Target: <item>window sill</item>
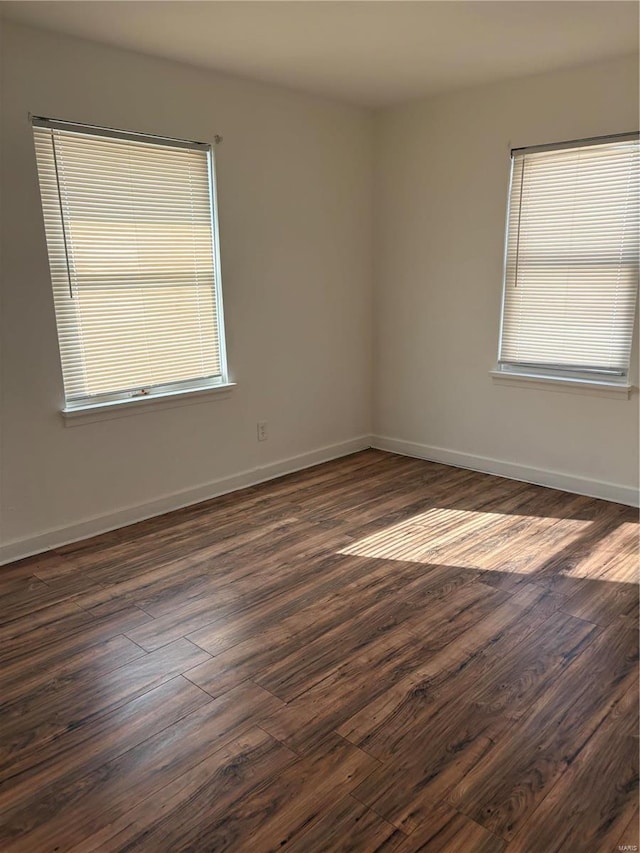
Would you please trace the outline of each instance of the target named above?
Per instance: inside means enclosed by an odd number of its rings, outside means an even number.
[[[206,402],[212,399],[228,396],[237,383],[229,382],[218,385],[170,392],[142,397],[129,398],[62,409],[61,413],[66,427],[80,425],[105,420],[196,403]]]
[[[574,378],[501,371],[493,368],[490,373],[494,383],[515,387],[521,387],[525,385],[538,390],[548,390],[572,393],[595,395],[619,399],[628,399],[634,386],[626,384],[595,380],[579,379]]]

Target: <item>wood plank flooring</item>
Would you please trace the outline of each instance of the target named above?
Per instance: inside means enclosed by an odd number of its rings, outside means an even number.
[[[299,853],[448,851],[452,853],[574,853],[638,849],[638,512],[628,507],[371,450],[0,568],[0,849],[5,853],[240,851],[291,850]]]

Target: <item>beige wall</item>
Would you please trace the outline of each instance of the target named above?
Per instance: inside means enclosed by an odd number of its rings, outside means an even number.
[[[224,488],[285,469],[278,462],[303,455],[287,467],[311,462],[364,444],[360,437],[370,432],[371,392],[371,221],[372,117],[365,111],[79,40],[4,23],[2,115],[3,296],[2,327],[2,498],[1,533],[6,555],[14,556],[146,513],[138,505],[154,511],[218,491],[208,485],[225,477]],[[225,140],[217,151],[222,262],[230,373],[238,386],[229,397],[66,428],[59,413],[63,398],[52,298],[28,113],[206,141],[221,133]],[[269,439],[257,444],[256,421],[268,420]]]
[[[565,487],[631,500],[638,480],[638,392],[630,400],[494,384],[488,371],[496,364],[510,148],[638,129],[638,61],[629,58],[563,72],[518,79],[413,103],[377,115],[376,154],[374,432],[393,441],[377,441],[382,446]]]

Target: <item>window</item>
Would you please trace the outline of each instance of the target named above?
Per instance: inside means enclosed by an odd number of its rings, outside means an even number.
[[[522,374],[626,385],[628,376],[638,281],[639,146],[637,133],[537,148],[514,149],[513,153],[507,235],[504,292],[498,372]]]
[[[32,119],[55,309],[67,411],[102,403],[216,386],[227,383],[215,208],[215,186],[211,146],[42,119]]]

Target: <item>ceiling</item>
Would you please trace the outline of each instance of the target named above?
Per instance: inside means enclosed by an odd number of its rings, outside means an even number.
[[[5,2],[0,5],[6,18],[149,54],[372,107],[383,106],[409,99],[494,80],[578,65],[638,51],[638,3],[590,0],[425,0],[351,0],[347,2],[323,0],[242,0],[114,2],[65,2],[49,2]]]

